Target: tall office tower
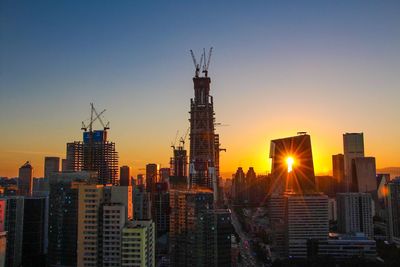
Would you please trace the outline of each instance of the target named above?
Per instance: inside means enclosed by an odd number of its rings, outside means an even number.
[[[195,64],[195,77],[193,77],[194,89],[194,99],[191,99],[190,112],[190,132],[189,187],[192,188],[198,187],[209,188],[214,191],[214,200],[217,201],[218,191],[218,176],[217,169],[220,169],[217,165],[219,161],[219,137],[216,137],[214,125],[215,119],[214,115],[213,98],[210,94],[210,86],[211,80],[208,75],[206,64],[203,68],[204,77],[200,77],[200,65]],[[205,52],[202,57],[205,59]],[[192,55],[195,60],[193,53]],[[211,52],[209,56],[210,59]]]
[[[231,218],[231,214],[230,210],[222,209],[218,209],[214,210],[207,210],[201,214],[197,222],[195,239],[198,244],[198,251],[200,252],[197,258],[196,266],[207,266],[224,267],[222,266],[230,267],[232,259],[231,256],[231,237],[232,231]]]
[[[150,220],[152,217],[152,208],[151,193],[146,191],[143,184],[138,186],[133,189],[133,210],[134,220]]]
[[[307,258],[307,240],[311,239],[324,240],[328,239],[329,231],[328,208],[328,196],[321,194],[299,194],[287,193],[286,198],[287,211],[286,218],[288,254],[289,258]]]
[[[240,204],[245,204],[246,187],[245,186],[245,175],[242,168],[240,167],[239,167],[236,172],[233,182],[234,190],[234,199],[235,203]]]
[[[29,161],[27,161],[24,165],[19,168],[18,191],[19,190],[20,195],[31,195],[33,190],[33,168]]]
[[[131,221],[126,224],[122,230],[122,237],[121,256],[122,260],[120,266],[125,267],[145,266],[150,267],[155,267],[155,228],[154,224],[151,220],[143,221]]]
[[[272,180],[271,187],[269,194],[281,194],[286,191],[290,191],[296,193],[313,193],[316,191],[315,186],[315,177],[313,163],[310,135],[300,132],[299,135],[281,139],[272,140],[270,148],[270,157],[272,160],[271,176]]]
[[[266,190],[266,188],[260,188],[259,185],[256,173],[255,172],[253,167],[249,167],[249,169],[246,174],[245,181],[245,201],[248,203],[259,203],[258,198],[260,189],[263,190],[263,189]],[[265,195],[265,191],[263,193],[264,197]]]
[[[374,238],[372,212],[372,199],[370,193],[341,193],[337,195],[337,207],[338,231],[341,233],[354,233],[361,232],[365,234],[368,238],[372,239]]]
[[[138,174],[137,177],[137,185],[145,185],[145,178],[143,174]]]
[[[344,192],[344,155],[342,154],[338,154],[336,155],[332,155],[332,162],[333,172],[333,176],[336,180],[337,186],[337,192]]]
[[[343,136],[344,158],[344,180],[345,192],[350,192],[352,188],[352,176],[353,172],[352,165],[352,160],[356,158],[364,157],[364,146],[363,133],[344,133]]]
[[[0,233],[0,267],[5,267],[6,251],[7,233],[3,231],[1,232]]]
[[[330,197],[335,197],[336,193],[336,185],[337,187],[336,179],[332,176],[315,176],[316,186],[317,193],[318,192],[322,192]]]
[[[167,183],[169,182],[170,172],[170,168],[160,168],[159,171],[159,182],[167,182]]]
[[[6,198],[6,207],[5,230],[7,233],[7,242],[6,253],[5,266],[13,267],[17,267],[21,266],[22,260],[23,229],[24,209],[24,198],[21,196],[12,196]]]
[[[99,250],[99,245],[102,240],[99,234],[100,230],[100,218],[99,213],[104,197],[103,191],[105,186],[94,184],[79,184],[78,209],[78,222],[77,255],[77,266],[96,266],[101,265],[102,259],[102,254]]]
[[[120,168],[120,185],[123,186],[129,186],[133,185],[131,183],[130,167],[128,166],[123,166],[121,167]]]
[[[170,207],[168,185],[165,181],[164,183],[156,183],[153,193],[152,200],[152,218],[155,223],[157,238],[165,234],[169,231],[169,205]]]
[[[45,157],[44,170],[44,178],[50,178],[51,174],[55,172],[59,172],[60,168],[60,158],[58,157]]]
[[[77,236],[78,214],[78,188],[80,183],[86,183],[92,179],[95,181],[97,173],[81,172],[62,172],[58,173],[53,173],[49,180],[50,180],[49,208],[48,247],[48,267],[70,267],[77,266]],[[91,216],[89,213],[87,216]]]
[[[67,159],[62,159],[61,167],[61,171],[64,172],[68,170],[68,163]]]
[[[362,158],[356,158],[352,160],[352,190],[350,191],[357,192],[372,192],[377,190],[376,171],[375,157],[364,157]]]
[[[400,246],[400,204],[399,206],[400,200],[400,177],[398,177],[388,182],[387,187],[387,199],[386,204],[387,202],[388,218],[388,225],[389,241],[394,243]]]
[[[106,204],[109,203],[116,203],[121,204],[125,207],[124,211],[125,215],[128,221],[133,219],[133,190],[132,186],[105,186],[104,189],[104,201]]]
[[[171,210],[170,217],[170,248],[171,266],[196,266],[198,262],[204,261],[205,253],[203,244],[195,238],[201,214],[205,211],[213,208],[213,191],[204,189],[202,190],[190,190],[192,191],[174,190],[170,190],[170,206]]]
[[[158,182],[159,165],[157,164],[147,164],[146,167],[146,189],[148,192],[152,192],[154,185],[154,184]]]
[[[114,266],[116,267],[121,266],[121,239],[122,229],[127,221],[126,214],[126,209],[125,205],[118,203],[108,203],[103,205],[102,216],[102,267],[109,267]]]
[[[182,188],[187,187],[188,183],[187,178],[188,174],[187,173],[187,167],[188,163],[187,152],[184,148],[184,147],[180,145],[181,146],[175,147],[174,148],[173,153],[173,157],[171,157],[170,162],[170,168],[171,172],[170,183],[171,188],[181,187]]]
[[[49,201],[48,197],[25,197],[24,200],[23,232],[22,253],[22,266],[46,266],[46,258],[48,242],[48,221]]]

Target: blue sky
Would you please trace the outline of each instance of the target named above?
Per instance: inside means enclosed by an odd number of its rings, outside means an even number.
[[[347,131],[365,131],[367,153],[377,157],[378,166],[398,165],[399,138],[400,60],[400,1],[11,1],[5,0],[0,2],[0,122],[2,126],[1,137],[5,144],[0,149],[0,174],[13,175],[24,161],[30,159],[41,174],[44,155],[64,155],[65,142],[80,139],[80,122],[89,117],[89,103],[94,102],[98,109],[108,109],[105,116],[111,123],[111,139],[117,143],[121,162],[141,169],[146,162],[157,162],[167,166],[170,153],[170,143],[178,129],[183,133],[188,125],[189,100],[193,94],[191,79],[194,71],[189,52],[192,48],[198,55],[203,47],[215,47],[210,68],[217,120],[231,126],[219,128],[222,144],[229,149],[222,159],[224,172],[234,171],[235,166],[255,166],[261,173],[267,169],[266,159],[270,140],[293,134],[300,130],[309,131],[313,139],[314,154],[320,171],[329,170],[330,154],[341,152],[341,134]]]

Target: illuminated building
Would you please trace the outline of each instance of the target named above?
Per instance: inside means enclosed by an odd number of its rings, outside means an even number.
[[[354,158],[360,158],[364,157],[364,146],[363,133],[347,133],[343,135],[344,158],[344,176],[345,174],[344,187],[345,185],[344,191],[347,192],[351,191],[352,187],[352,177],[353,173],[352,162]]]
[[[6,250],[7,234],[7,233],[3,231],[1,232],[0,233],[0,267],[5,267]]]
[[[315,179],[313,162],[310,136],[306,134],[302,133],[296,136],[281,139],[271,140],[270,157],[272,161],[271,176],[272,180],[269,194],[281,194],[287,191],[298,193],[312,193],[316,192],[315,183]]]

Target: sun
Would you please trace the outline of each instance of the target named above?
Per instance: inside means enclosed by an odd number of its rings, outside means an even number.
[[[292,172],[293,168],[292,169],[294,162],[294,158],[290,156],[286,158],[286,162],[288,169],[288,173]]]

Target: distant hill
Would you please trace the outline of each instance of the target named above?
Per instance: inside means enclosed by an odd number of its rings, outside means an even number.
[[[398,176],[400,176],[400,167],[385,167],[387,168],[383,168],[377,169],[377,173],[389,173],[391,178],[392,179]]]

